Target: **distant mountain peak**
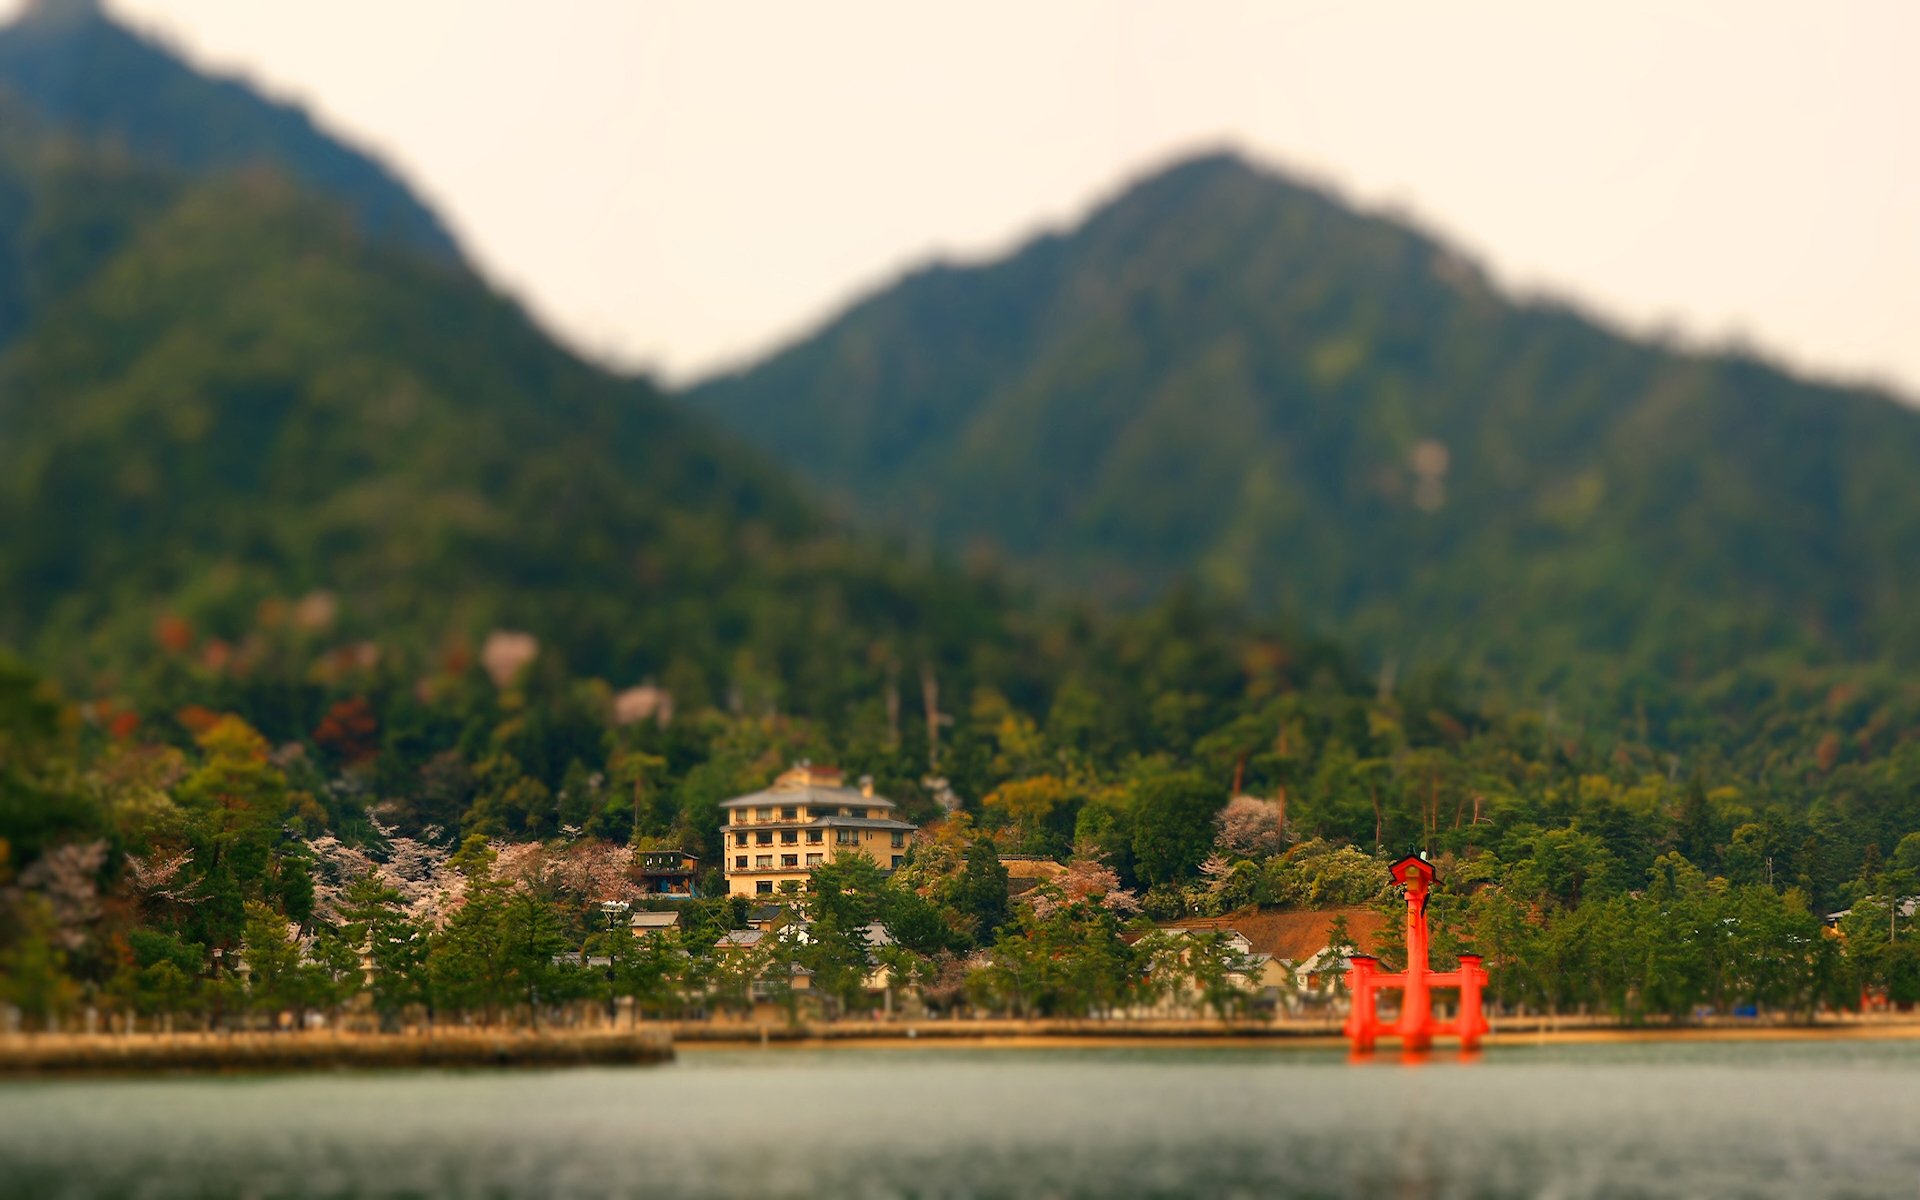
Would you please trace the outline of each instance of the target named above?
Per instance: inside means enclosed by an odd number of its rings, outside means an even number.
[[[20,19],[24,22],[46,23],[72,23],[108,19],[101,0],[28,0]]]
[[[140,163],[191,175],[264,165],[345,206],[366,232],[449,261],[461,258],[456,243],[437,217],[383,164],[318,127],[303,109],[267,98],[241,80],[202,74],[157,41],[116,21],[98,0],[31,0],[19,20],[0,28],[0,90],[15,95],[45,124],[88,140],[114,145]]]
[[[1051,232],[997,261],[908,275],[764,362],[694,389],[692,402],[831,490],[847,511],[882,514],[899,532],[959,551],[983,546],[1076,588],[1135,599],[1189,579],[1248,607],[1294,613],[1389,652],[1551,674],[1577,661],[1670,674],[1782,650],[1920,662],[1920,621],[1905,602],[1920,576],[1900,547],[1920,536],[1920,500],[1908,482],[1920,452],[1920,417],[1879,395],[1812,385],[1758,365],[1634,342],[1563,307],[1506,297],[1466,254],[1405,219],[1348,204],[1335,188],[1218,148],[1181,158],[1126,182],[1075,227]]]
[[[1157,177],[1169,177],[1182,174],[1203,174],[1224,172],[1261,173],[1241,149],[1231,144],[1221,144],[1216,146],[1194,148],[1171,159],[1159,168],[1147,174]]]
[[[1337,200],[1329,187],[1307,175],[1255,158],[1233,143],[1194,148],[1140,172],[1122,187],[1122,195],[1163,188],[1239,184],[1263,185],[1279,190],[1305,192]]]

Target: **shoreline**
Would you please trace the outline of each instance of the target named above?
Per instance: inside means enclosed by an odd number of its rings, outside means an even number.
[[[1181,1021],[1034,1021],[903,1022],[851,1022],[820,1026],[751,1023],[702,1023],[695,1029],[675,1029],[676,1052],[758,1049],[981,1049],[1234,1047],[1307,1050],[1348,1049],[1347,1039],[1337,1026],[1244,1025]],[[1495,1024],[1480,1049],[1563,1045],[1920,1040],[1920,1015],[1910,1019],[1830,1021],[1808,1023],[1647,1026],[1534,1022]],[[1396,1039],[1383,1039],[1375,1056],[1397,1056],[1400,1052]],[[1445,1038],[1435,1043],[1434,1054],[1458,1054],[1458,1043]]]
[[[0,1079],[347,1070],[492,1069],[664,1064],[683,1052],[765,1050],[1034,1049],[1233,1047],[1284,1050],[1344,1050],[1348,1044],[1336,1025],[1324,1024],[1264,1024],[1169,1020],[1037,1020],[851,1021],[822,1024],[741,1021],[648,1023],[637,1028],[532,1030],[451,1028],[393,1034],[328,1031],[104,1034],[29,1034],[0,1037]],[[1920,1040],[1920,1016],[1791,1024],[1724,1023],[1663,1027],[1525,1020],[1496,1024],[1481,1049],[1579,1045]],[[1378,1058],[1399,1057],[1398,1043],[1387,1039],[1375,1053]],[[1457,1044],[1441,1040],[1431,1053],[1457,1056]]]
[[[663,1029],[643,1027],[637,1030],[536,1030],[448,1028],[427,1033],[378,1034],[334,1031],[101,1034],[27,1034],[0,1038],[0,1080],[94,1075],[150,1077],[159,1075],[456,1068],[509,1068],[612,1064],[645,1065],[669,1062],[675,1055],[672,1040]]]

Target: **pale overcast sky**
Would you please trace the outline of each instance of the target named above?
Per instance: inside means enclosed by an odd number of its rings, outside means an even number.
[[[1405,210],[1483,259],[1510,286],[1559,292],[1632,327],[1665,326],[1709,342],[1737,335],[1806,370],[1920,386],[1920,4],[1765,1],[1560,3],[1148,2],[736,3],[601,0],[110,0],[122,17],[166,37],[202,66],[240,73],[394,162],[443,213],[484,268],[584,351],[681,379],[761,351],[823,319],[833,308],[929,255],[978,258],[1073,218],[1129,177],[1192,148],[1233,143],[1257,159],[1323,179],[1368,206]]]

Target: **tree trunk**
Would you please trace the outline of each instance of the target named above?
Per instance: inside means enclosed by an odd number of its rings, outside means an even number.
[[[939,685],[931,664],[923,663],[921,671],[922,694],[928,737],[928,763],[930,772],[938,769],[938,759],[940,714],[939,701]]]
[[[897,662],[890,660],[888,665],[887,680],[884,695],[888,726],[888,743],[891,748],[897,749],[900,742],[900,730],[901,698],[898,683],[899,668]]]

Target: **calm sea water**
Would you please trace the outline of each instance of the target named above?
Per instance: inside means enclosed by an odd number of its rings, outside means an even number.
[[[511,1073],[432,1073],[11,1083],[0,1086],[0,1191],[9,1197],[774,1196],[944,1196],[1787,1197],[1920,1197],[1920,1043],[1493,1048],[1478,1060],[1350,1065],[1342,1054],[1280,1049],[694,1051],[670,1066]]]

